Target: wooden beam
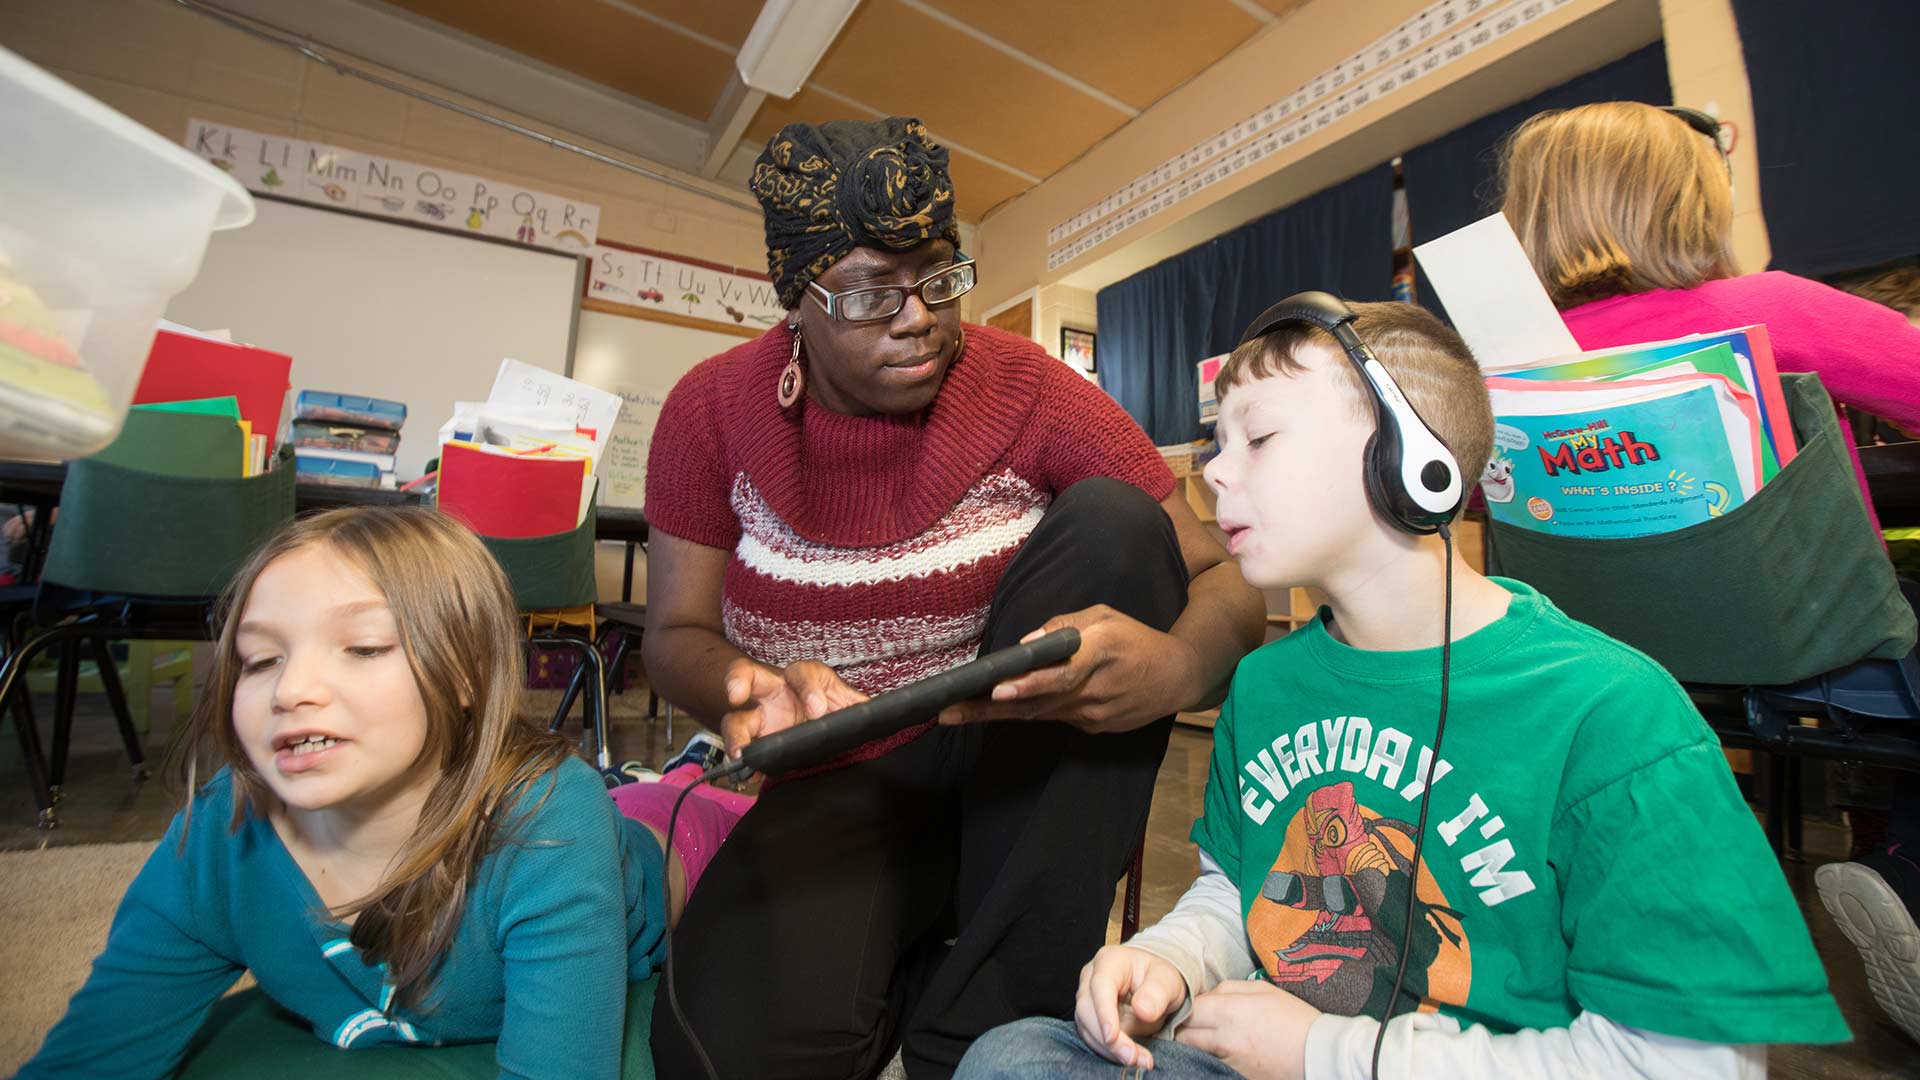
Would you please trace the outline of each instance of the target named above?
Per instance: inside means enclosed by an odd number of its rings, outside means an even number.
[[[711,321],[667,311],[644,308],[588,297],[581,300],[581,309],[695,329],[728,334],[750,339],[759,337],[765,329]]]

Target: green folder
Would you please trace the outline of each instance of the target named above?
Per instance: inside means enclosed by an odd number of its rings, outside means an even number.
[[[119,438],[91,459],[148,473],[184,478],[237,479],[242,472],[235,463],[245,463],[245,439],[235,418],[222,414],[201,415],[173,411],[138,409],[130,411]]]
[[[236,396],[224,396],[133,405],[132,409],[166,412],[221,416],[237,421],[242,418]]]

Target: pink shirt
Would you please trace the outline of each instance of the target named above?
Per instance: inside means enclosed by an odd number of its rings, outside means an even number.
[[[1707,282],[1690,290],[1657,290],[1596,301],[1562,312],[1564,321],[1583,351],[1622,346],[1765,323],[1779,372],[1816,372],[1834,401],[1883,418],[1920,435],[1920,330],[1894,309],[1785,272],[1773,271]],[[1842,411],[1838,419],[1875,528],[1879,528],[1847,417]]]

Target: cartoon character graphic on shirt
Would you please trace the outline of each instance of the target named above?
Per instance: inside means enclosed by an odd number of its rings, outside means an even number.
[[[1249,936],[1270,980],[1323,1011],[1344,1015],[1381,1015],[1403,947],[1411,951],[1404,988],[1392,1011],[1402,1013],[1422,999],[1464,1004],[1471,975],[1470,951],[1460,912],[1449,906],[1423,864],[1417,872],[1410,859],[1415,829],[1411,823],[1379,816],[1357,802],[1352,782],[1338,782],[1315,789],[1288,826],[1285,843],[1248,915]],[[1402,942],[1407,904],[1418,877],[1419,886],[1410,941]]]

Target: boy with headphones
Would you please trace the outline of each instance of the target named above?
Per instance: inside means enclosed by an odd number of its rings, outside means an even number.
[[[988,1032],[961,1063],[960,1078],[1111,1075],[1124,1065],[1174,1077],[1763,1076],[1766,1042],[1833,1042],[1849,1038],[1794,900],[1706,725],[1671,676],[1642,654],[1566,616],[1526,584],[1479,575],[1453,551],[1448,529],[1493,450],[1493,419],[1477,365],[1459,335],[1413,304],[1346,304],[1322,292],[1284,300],[1257,319],[1218,376],[1220,455],[1205,468],[1231,548],[1249,582],[1264,588],[1307,586],[1325,595],[1316,620],[1243,659],[1218,719],[1202,817],[1193,826],[1202,874],[1168,916],[1124,945],[1103,948],[1082,972],[1073,1021],[1031,1019]]]

